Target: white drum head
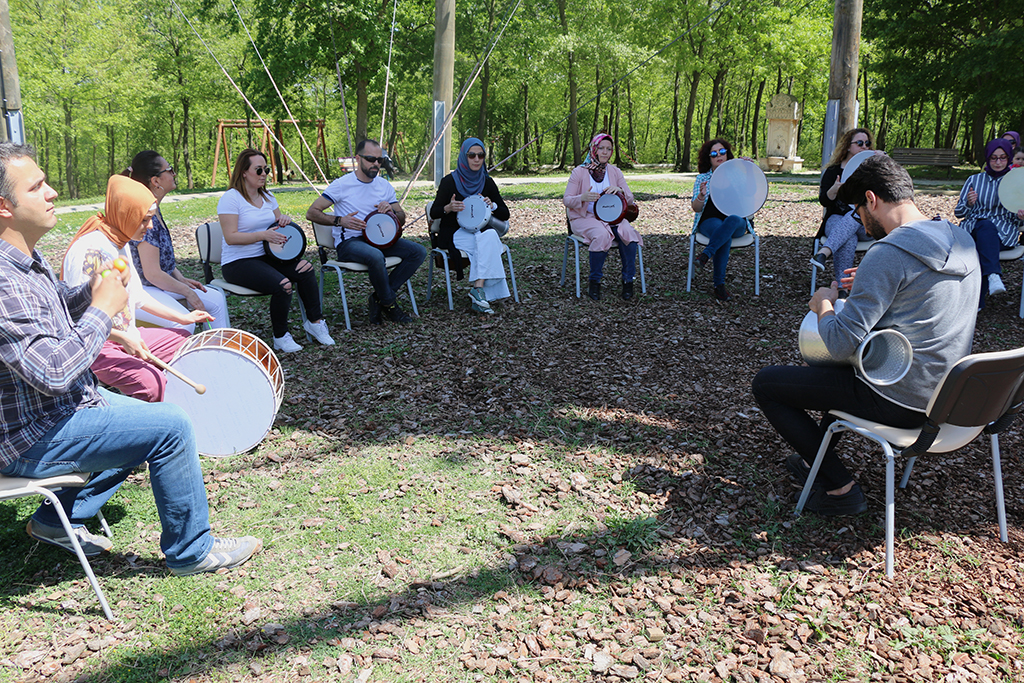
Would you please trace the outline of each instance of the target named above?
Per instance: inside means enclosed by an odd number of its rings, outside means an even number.
[[[725,216],[734,215],[751,218],[765,204],[768,192],[768,184],[764,173],[757,165],[744,159],[735,158],[727,161],[714,170],[709,185],[709,192],[716,206]]]
[[[877,153],[875,150],[865,150],[854,155],[846,164],[841,175],[841,182],[845,183],[848,179],[865,160],[873,156]]]
[[[462,228],[476,232],[484,228],[487,224],[491,216],[491,210],[481,195],[474,195],[463,200],[465,208],[457,213],[457,221]]]
[[[998,188],[998,195],[1000,202],[1007,211],[1016,214],[1019,210],[1024,209],[1024,167],[1018,167],[1011,170],[1001,178]]]
[[[600,196],[594,203],[594,213],[597,218],[607,223],[616,223],[620,221],[624,214],[625,210],[625,202],[618,194],[610,192]]]
[[[283,244],[278,244],[269,242],[265,242],[266,252],[282,261],[291,261],[296,260],[304,254],[306,247],[306,238],[304,233],[296,224],[292,223],[282,227],[278,227],[275,223],[270,229],[276,228],[278,233],[284,235],[288,241]]]
[[[365,240],[375,246],[380,248],[389,246],[396,241],[398,230],[398,224],[391,215],[386,213],[372,212],[365,220],[366,224],[364,235]]]

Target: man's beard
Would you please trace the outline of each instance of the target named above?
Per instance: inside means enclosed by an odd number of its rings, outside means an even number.
[[[876,240],[880,240],[886,237],[886,233],[882,225],[866,210],[864,210],[862,218],[863,224],[866,232],[870,237]]]
[[[363,169],[363,171],[366,176],[372,179],[378,175],[379,171],[379,167],[371,165]]]

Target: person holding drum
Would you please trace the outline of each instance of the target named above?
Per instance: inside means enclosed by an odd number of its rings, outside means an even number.
[[[887,155],[877,154],[867,159],[846,179],[836,198],[856,208],[869,236],[877,240],[856,270],[845,305],[837,311],[838,283],[818,289],[808,306],[816,314],[819,334],[833,360],[844,361],[856,356],[858,348],[874,329],[889,329],[903,334],[913,349],[909,371],[892,384],[872,384],[862,379],[853,366],[771,366],[762,369],[752,381],[752,392],[766,419],[796,452],[787,458],[786,467],[800,485],[805,485],[834,409],[898,428],[916,428],[925,424],[927,404],[948,369],[971,352],[981,283],[981,269],[971,238],[951,223],[926,217],[913,202],[914,186],[906,170]],[[867,503],[863,491],[835,452],[838,434],[828,444],[815,482],[817,486],[804,507],[821,515],[848,515],[866,511]]]
[[[731,239],[744,235],[751,227],[746,217],[723,214],[709,196],[709,185],[713,174],[718,167],[734,157],[730,144],[722,138],[715,138],[704,143],[698,152],[698,172],[692,194],[691,207],[695,213],[694,229],[709,238],[709,243],[696,259],[697,266],[700,270],[711,260],[713,264],[713,284],[715,297],[722,302],[732,299],[725,286],[726,271],[731,248]]]
[[[212,320],[209,313],[201,309],[190,312],[166,307],[144,292],[127,249],[128,241],[142,239],[149,227],[156,209],[155,197],[146,187],[127,177],[116,175],[109,178],[104,211],[88,219],[69,244],[63,261],[62,276],[71,287],[82,285],[106,268],[106,264],[123,258],[130,302],[114,319],[108,340],[104,343],[91,367],[99,380],[129,396],[150,402],[158,402],[164,399],[166,380],[164,372],[149,361],[152,355],[166,364],[189,336],[182,327]],[[172,329],[136,326],[136,309],[142,309],[154,316],[179,324],[180,328]]]
[[[974,239],[982,269],[983,278],[979,309],[985,306],[986,295],[996,295],[1005,293],[1006,289],[1001,279],[1000,251],[1018,246],[1021,231],[1024,227],[1024,210],[1014,214],[1006,210],[1000,202],[998,194],[1001,179],[1010,169],[1010,160],[1013,154],[1013,143],[1004,137],[988,142],[985,151],[986,163],[982,172],[969,177],[962,189],[954,214],[960,220],[960,227],[970,233]]]
[[[413,320],[397,303],[397,295],[427,257],[427,250],[423,245],[401,238],[399,230],[406,220],[406,216],[390,183],[378,174],[385,155],[378,142],[366,139],[359,142],[356,148],[357,165],[354,171],[334,180],[307,211],[306,218],[315,223],[334,226],[332,231],[339,261],[366,264],[373,292],[368,299],[368,313],[370,324],[382,324],[384,317],[393,322],[406,323]],[[368,241],[364,234],[368,219],[374,221],[379,216],[389,227],[390,245],[378,247]],[[389,271],[386,266],[386,257],[400,257],[402,262]],[[333,206],[333,214],[324,213]]]
[[[289,239],[277,229],[291,224],[291,217],[282,214],[277,201],[265,186],[270,169],[264,156],[254,148],[241,151],[235,163],[231,179],[231,187],[218,201],[217,212],[223,234],[221,268],[224,279],[228,282],[271,295],[270,314],[274,338],[274,349],[288,353],[302,350],[289,333],[288,317],[293,289],[297,289],[307,317],[303,324],[305,330],[322,345],[334,345],[322,313],[318,285],[312,265],[299,257],[288,262],[267,253],[263,243],[284,244]]]
[[[188,310],[178,302],[183,301],[193,310],[206,310],[212,317],[211,328],[230,328],[230,320],[224,293],[217,289],[208,289],[198,281],[185,277],[177,267],[171,235],[160,212],[160,203],[167,193],[176,189],[176,173],[169,163],[155,151],[145,150],[135,155],[125,174],[147,187],[156,198],[157,208],[152,220],[152,226],[141,240],[129,242],[133,263],[146,293],[165,306],[184,314]],[[137,320],[166,327],[166,321],[150,315],[144,311],[138,311]],[[194,332],[194,324],[183,327],[190,335]]]
[[[567,207],[571,232],[588,244],[590,265],[590,273],[588,281],[588,294],[592,300],[599,301],[604,267],[608,252],[613,245],[617,245],[622,263],[622,284],[621,297],[627,301],[633,299],[638,245],[643,245],[642,238],[627,219],[611,225],[595,216],[594,204],[602,195],[610,193],[617,195],[628,205],[635,204],[635,200],[621,171],[609,162],[614,150],[614,139],[606,133],[598,133],[591,141],[588,153],[583,163],[572,171],[563,198],[563,204]]]
[[[450,263],[456,271],[457,279],[462,279],[464,266],[460,251],[466,252],[470,265],[470,278],[472,286],[469,295],[473,312],[488,314],[494,313],[490,302],[511,296],[501,258],[504,248],[498,232],[485,226],[472,230],[461,227],[457,215],[466,208],[463,200],[480,195],[489,208],[492,219],[507,221],[510,213],[502,198],[495,182],[489,177],[485,168],[485,152],[483,142],[471,136],[462,143],[455,171],[442,179],[430,211],[430,219],[441,219],[438,246],[449,252]]]
[[[867,128],[855,128],[847,131],[841,136],[822,176],[819,189],[819,203],[826,209],[816,238],[823,238],[818,251],[812,258],[810,263],[824,273],[828,257],[832,256],[834,277],[836,281],[841,283],[846,269],[852,268],[855,258],[857,242],[861,240],[867,240],[867,235],[853,207],[837,200],[837,194],[842,185],[841,176],[848,162],[858,153],[873,149],[873,136]]]

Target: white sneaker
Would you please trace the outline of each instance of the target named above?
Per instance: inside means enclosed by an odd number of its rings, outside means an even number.
[[[303,348],[294,341],[290,333],[286,333],[283,337],[278,338],[274,337],[274,349],[287,353],[290,353],[299,351]]]
[[[325,320],[315,323],[305,321],[303,324],[305,331],[318,341],[321,345],[334,345],[335,341],[331,338]]]
[[[1006,288],[999,274],[992,273],[988,277],[989,295],[998,295],[1006,293]]]

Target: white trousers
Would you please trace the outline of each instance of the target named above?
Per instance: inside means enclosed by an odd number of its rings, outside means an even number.
[[[205,309],[215,319],[210,325],[214,328],[225,328],[230,327],[230,320],[227,306],[223,292],[211,287],[207,287],[207,291],[194,290],[197,295],[202,302]],[[184,301],[184,297],[155,287],[145,286],[144,291],[149,294],[160,303],[183,314],[188,313],[188,309],[179,302]],[[152,315],[139,308],[136,312],[137,320],[165,328],[174,328],[186,330],[190,334],[194,333],[195,324],[183,325]]]
[[[495,230],[484,230],[474,233],[461,228],[453,236],[453,242],[456,247],[467,254],[470,261],[469,281],[474,282],[480,279],[484,280],[484,291],[487,301],[493,301],[509,297],[510,293],[502,260],[504,246]]]

